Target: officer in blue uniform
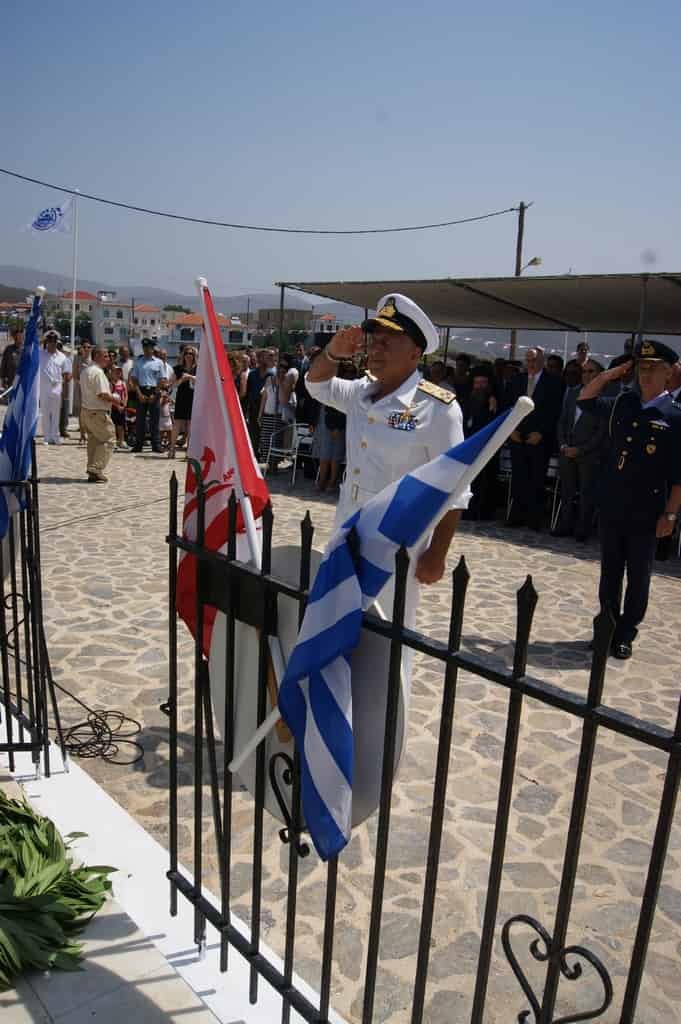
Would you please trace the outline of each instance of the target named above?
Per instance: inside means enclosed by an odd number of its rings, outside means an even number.
[[[598,495],[601,549],[601,571],[599,598],[602,609],[608,607],[616,622],[611,654],[620,660],[631,657],[632,645],[647,608],[651,575],[657,540],[672,535],[681,504],[681,405],[675,402],[667,389],[677,354],[661,341],[643,339],[633,347],[633,364],[639,389],[623,391],[615,397],[602,397],[601,392],[633,369],[630,359],[596,376],[580,393],[579,402],[582,408],[607,419],[609,440],[599,480]],[[622,596],[625,570],[627,579],[623,603]]]

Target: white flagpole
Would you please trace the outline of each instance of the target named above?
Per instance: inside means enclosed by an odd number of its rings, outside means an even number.
[[[78,283],[78,196],[74,196],[74,271],[73,275],[74,285],[71,295],[71,349],[73,354],[74,347],[76,343],[76,290]]]
[[[250,550],[251,560],[259,571],[262,565],[262,554],[250,497],[244,493],[240,476],[237,472],[235,488],[240,503]],[[196,284],[202,304],[204,324],[204,334],[206,339],[213,376],[217,380],[219,372],[215,355],[210,338],[207,309],[205,304],[204,289],[208,287],[206,277],[197,277]],[[219,402],[223,419],[223,423],[227,436],[231,436],[232,427],[222,389],[218,387]]]
[[[456,489],[452,493],[451,498],[455,499],[467,490],[470,484],[502,446],[516,427],[534,408],[533,400],[527,396],[520,396],[507,418],[490,438],[471,465],[463,472],[457,483]],[[281,717],[278,707],[272,710],[240,752],[236,754],[228,766],[230,773],[235,774],[275,726]]]
[[[75,328],[76,302],[78,254],[78,208],[77,195],[73,195],[73,252],[72,285],[71,321],[70,342],[72,367],[75,360]],[[74,382],[72,378],[69,388],[69,397],[68,408],[69,416],[73,414]]]

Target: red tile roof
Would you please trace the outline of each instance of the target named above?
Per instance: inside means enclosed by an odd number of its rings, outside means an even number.
[[[96,295],[86,291],[77,290],[75,293],[75,297],[76,301],[97,301],[97,297]],[[73,291],[63,292],[62,299],[72,299],[74,295]]]
[[[170,325],[176,325],[180,327],[203,327],[203,321],[202,315],[197,313],[192,313],[188,314],[174,314],[172,318],[168,318],[166,322]],[[237,327],[245,325],[232,325],[230,319],[222,314],[218,313],[217,319],[220,326],[232,326]]]
[[[152,305],[142,304],[136,304],[134,308],[136,313],[160,313],[161,311],[160,307],[156,307]]]

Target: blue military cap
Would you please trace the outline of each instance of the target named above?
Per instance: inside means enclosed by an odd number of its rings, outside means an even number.
[[[633,358],[635,361],[642,360],[659,361],[664,362],[670,365],[674,365],[678,361],[679,357],[675,351],[667,345],[662,342],[652,339],[641,339],[635,345],[633,351]]]

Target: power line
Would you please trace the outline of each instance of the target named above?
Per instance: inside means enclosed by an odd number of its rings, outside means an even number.
[[[0,168],[0,172],[10,177],[106,205],[163,218],[197,224],[242,230],[275,233],[312,235],[362,235],[420,231],[455,226],[489,219],[517,211],[519,207],[512,207],[483,214],[459,219],[418,225],[384,228],[346,229],[341,230],[289,228],[233,223],[183,215],[149,208],[113,200],[61,186],[12,171],[8,169]]]

